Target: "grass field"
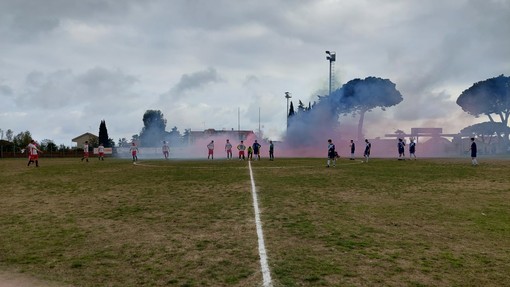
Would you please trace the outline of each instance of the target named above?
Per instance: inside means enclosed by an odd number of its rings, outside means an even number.
[[[23,273],[45,281],[65,286],[262,286],[249,172],[247,162],[219,160],[210,161],[142,160],[138,166],[126,160],[108,158],[102,163],[93,158],[88,164],[76,159],[40,159],[40,168],[26,167],[26,160],[0,159],[0,271]],[[480,166],[472,167],[467,159],[434,159],[402,162],[388,159],[373,159],[369,164],[341,159],[335,168],[325,168],[325,159],[284,159],[256,161],[252,163],[273,286],[510,286],[510,160],[489,160],[480,158]]]

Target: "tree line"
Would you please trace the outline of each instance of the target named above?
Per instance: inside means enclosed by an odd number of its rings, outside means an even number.
[[[15,153],[26,147],[30,142],[33,139],[30,131],[24,131],[14,135],[14,132],[10,129],[4,132],[1,128],[0,131],[0,148],[4,151],[11,151]],[[113,139],[109,138],[108,133],[106,126],[106,122],[102,120],[99,126],[99,135],[98,139],[90,139],[90,147],[97,147],[101,142],[106,147],[114,147],[115,143]],[[44,139],[37,143],[40,150],[47,152],[67,152],[71,150],[71,148],[62,144],[56,145],[53,140],[48,139]]]
[[[398,104],[404,99],[391,80],[369,77],[364,79],[355,79],[348,82],[328,96],[318,96],[318,102],[310,103],[307,108],[300,100],[297,112],[292,101],[287,115],[291,129],[293,125],[299,125],[300,121],[311,121],[308,115],[314,112],[321,104],[328,107],[320,110],[321,115],[330,112],[333,116],[333,120],[337,122],[339,116],[350,114],[354,116],[359,116],[358,129],[358,140],[363,138],[362,130],[366,113],[376,108],[384,109]],[[456,102],[464,111],[475,117],[486,116],[488,121],[466,127],[459,132],[463,135],[476,136],[485,142],[497,137],[504,146],[510,146],[510,129],[509,125],[510,109],[510,77],[502,75],[475,83],[459,95]],[[307,132],[302,129],[298,132]]]

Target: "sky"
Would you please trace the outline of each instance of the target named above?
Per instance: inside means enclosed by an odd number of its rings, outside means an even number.
[[[105,120],[109,135],[116,143],[120,137],[129,139],[143,128],[143,114],[148,110],[161,110],[167,120],[167,131],[176,126],[182,134],[185,130],[224,129],[261,130],[263,137],[280,140],[286,129],[286,91],[295,105],[299,99],[307,104],[328,93],[329,69],[326,50],[336,52],[333,77],[334,90],[352,79],[373,76],[391,80],[405,98],[401,103],[384,111],[376,109],[366,115],[364,129],[366,137],[381,137],[398,129],[409,132],[412,127],[441,127],[445,133],[458,133],[462,128],[488,119],[471,117],[454,102],[460,94],[478,81],[510,73],[510,0],[390,0],[268,0],[248,1],[226,0],[122,0],[0,0],[0,130],[10,129],[16,134],[28,130],[38,142],[48,138],[58,144],[73,146],[72,139],[86,132],[98,135],[100,120]],[[357,123],[357,117],[340,117],[340,124]]]

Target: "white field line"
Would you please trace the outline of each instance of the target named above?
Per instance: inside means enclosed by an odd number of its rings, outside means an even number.
[[[267,254],[265,246],[262,225],[260,218],[260,210],[259,212],[257,193],[250,161],[248,162],[249,169],[252,189],[253,207],[254,205],[255,220],[258,239],[258,245],[262,276],[263,278],[263,287],[272,287],[271,275],[270,272],[267,258]]]
[[[133,165],[138,166],[148,167],[165,168],[178,168],[178,166],[172,165],[164,165],[152,164],[148,164],[136,162],[134,162]],[[206,167],[198,166],[195,166],[191,167],[187,167],[185,168],[192,169],[217,169],[217,167]],[[244,169],[246,167],[237,167],[240,169]]]
[[[136,162],[133,162],[133,165],[139,166],[150,167],[164,168],[166,166],[161,166],[149,164],[145,164]]]

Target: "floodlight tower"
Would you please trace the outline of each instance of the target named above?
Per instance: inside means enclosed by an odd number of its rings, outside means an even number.
[[[287,129],[289,125],[288,126],[289,110],[289,100],[291,97],[290,93],[289,92],[285,92],[285,97],[287,100],[286,119],[287,117]]]
[[[324,52],[328,55],[326,58],[329,62],[329,96],[331,95],[332,85],[332,79],[333,75],[334,63],[336,60],[336,53],[333,51],[326,51]]]

